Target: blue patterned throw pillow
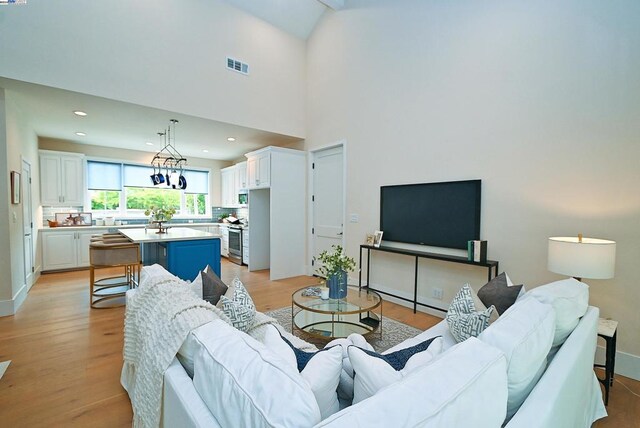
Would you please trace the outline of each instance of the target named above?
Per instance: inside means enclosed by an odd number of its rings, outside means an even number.
[[[468,284],[465,284],[457,294],[452,301],[446,316],[446,320],[450,331],[452,335],[459,343],[471,337],[477,337],[482,331],[488,327],[490,318],[495,308],[493,305],[482,311],[476,311],[473,295],[473,291]]]
[[[255,306],[247,290],[239,279],[235,278],[229,290],[231,295],[224,295],[220,297],[219,306],[231,321],[232,325],[239,330],[246,332],[253,323],[256,312]]]
[[[416,345],[387,354],[381,354],[376,352],[363,349],[364,352],[373,357],[379,358],[388,363],[391,367],[397,371],[404,369],[409,359],[416,354],[427,350],[431,344],[436,338],[440,336],[429,339]]]

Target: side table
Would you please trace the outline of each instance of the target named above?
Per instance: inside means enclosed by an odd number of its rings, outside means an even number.
[[[604,378],[597,378],[604,385],[605,391],[605,405],[608,405],[609,389],[613,386],[614,378],[615,360],[616,352],[617,330],[618,322],[614,320],[600,318],[598,325],[598,336],[604,338],[606,347],[605,350],[605,364],[594,364],[594,367],[605,368],[605,374]]]

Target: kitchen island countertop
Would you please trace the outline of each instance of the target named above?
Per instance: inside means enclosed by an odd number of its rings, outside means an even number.
[[[166,242],[179,241],[188,241],[221,238],[221,234],[215,234],[194,229],[187,227],[169,228],[166,233],[159,234],[156,229],[134,228],[124,228],[118,229],[118,231],[132,241],[138,243]]]

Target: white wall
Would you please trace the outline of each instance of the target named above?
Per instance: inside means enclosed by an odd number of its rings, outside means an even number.
[[[9,177],[10,171],[22,172],[22,158],[30,162],[32,169],[32,205],[34,209],[34,226],[37,230],[42,218],[39,214],[39,165],[37,151],[37,138],[35,132],[30,127],[23,114],[12,100],[9,92],[0,88],[3,107],[0,111],[0,176],[4,177],[2,181],[4,185],[0,191],[0,207],[2,223],[0,227],[0,270],[2,277],[0,281],[0,316],[12,314],[17,310],[26,297],[28,289],[32,284],[25,283],[24,265],[23,216],[22,204],[16,205],[10,204],[10,182]],[[35,233],[33,238],[34,260],[37,260],[37,250],[39,246],[38,237]]]
[[[305,91],[305,42],[219,0],[198,1],[140,0],[85,1],[81,0],[29,0],[26,5],[0,9],[0,76],[104,97],[278,133],[304,137]],[[226,55],[250,63],[250,75],[246,76],[226,69]]]
[[[82,144],[78,144],[70,141],[41,137],[39,140],[39,148],[45,150],[49,150],[80,153],[92,157],[107,158],[144,163],[150,163],[154,153],[134,150],[115,149],[106,147]],[[231,162],[225,161],[188,157],[188,166],[210,168],[209,183],[211,196],[210,205],[215,206],[220,205],[221,195],[221,182],[220,169],[231,165]]]
[[[546,270],[547,237],[579,234],[618,241],[616,275],[613,280],[585,280],[590,286],[590,304],[601,307],[601,315],[620,320],[618,350],[638,356],[640,352],[640,312],[636,309],[640,298],[640,198],[637,191],[640,180],[640,2],[629,0],[514,1],[506,0],[444,2],[419,0],[352,0],[346,10],[326,13],[308,42],[308,122],[306,148],[313,148],[346,138],[347,142],[347,213],[359,213],[360,223],[346,225],[347,253],[357,258],[359,245],[379,224],[379,189],[382,185],[482,178],[482,238],[488,240],[490,258],[498,260],[514,281],[531,288],[561,277]],[[430,298],[432,287],[445,287],[444,307],[465,280],[479,287],[486,281],[486,271],[425,261],[420,270],[420,293]],[[413,277],[413,260],[385,254],[375,258],[373,282],[409,292]],[[635,358],[635,377],[640,377],[640,366]]]

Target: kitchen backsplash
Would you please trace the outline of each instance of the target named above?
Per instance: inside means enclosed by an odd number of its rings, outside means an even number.
[[[195,219],[191,220],[174,218],[171,222],[178,223],[186,223],[190,221],[195,222],[217,222],[223,214],[234,215],[241,219],[248,219],[248,208],[232,208],[212,207],[212,217],[203,219]],[[79,206],[59,207],[43,206],[43,224],[47,225],[47,220],[55,220],[55,214],[58,213],[79,212],[83,212],[83,207]],[[145,219],[127,219],[126,224],[145,224],[149,221]],[[93,216],[94,224],[96,218],[102,218],[102,216]],[[118,219],[117,215],[115,218]]]
[[[212,207],[212,215],[213,221],[217,221],[221,216],[226,214],[229,215],[234,215],[240,219],[248,219],[248,208],[230,208],[216,207]]]
[[[55,207],[47,206],[42,206],[43,218],[43,224],[47,225],[47,220],[55,220],[55,214],[57,213],[80,212],[84,211],[82,206]]]

